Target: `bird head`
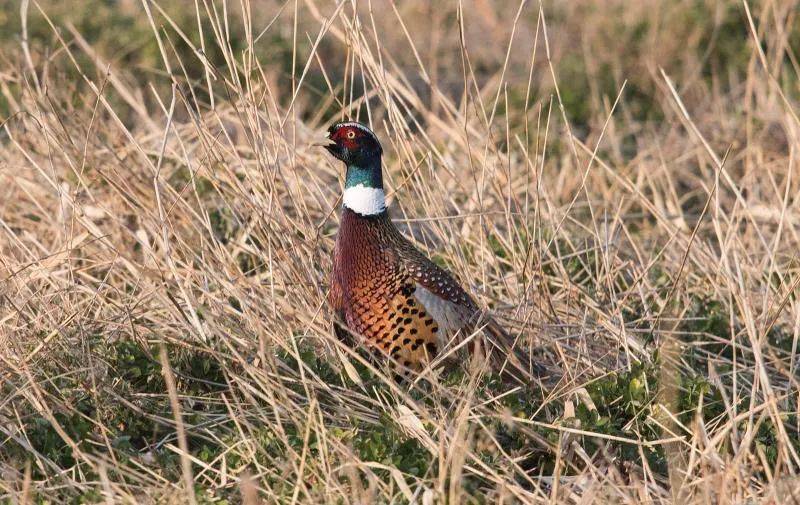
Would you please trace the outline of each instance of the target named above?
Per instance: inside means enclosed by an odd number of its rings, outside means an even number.
[[[337,122],[330,127],[322,146],[336,158],[342,161],[347,165],[363,166],[374,165],[374,161],[379,161],[382,154],[382,148],[375,134],[366,126],[357,122]]]

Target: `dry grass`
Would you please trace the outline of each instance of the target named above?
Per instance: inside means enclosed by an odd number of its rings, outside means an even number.
[[[624,503],[786,503],[800,501],[800,387],[798,380],[800,202],[798,195],[798,1],[765,2],[756,6],[732,2],[575,2],[567,5],[473,2],[434,9],[421,2],[342,3],[160,2],[119,2],[113,16],[89,2],[11,5],[0,19],[16,27],[0,44],[0,104],[4,109],[0,150],[0,501],[215,502]],[[386,176],[395,223],[447,267],[560,377],[544,391],[506,391],[497,381],[472,370],[433,371],[420,384],[398,385],[332,338],[325,295],[341,190],[342,168],[308,143],[330,120],[355,116],[371,123],[386,145]]]

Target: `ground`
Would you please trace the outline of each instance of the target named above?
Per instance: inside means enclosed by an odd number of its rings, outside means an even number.
[[[486,2],[324,2],[26,1],[0,1],[0,502],[393,503],[785,503],[800,499],[800,445],[798,201],[800,2],[668,1]],[[530,388],[513,388],[475,365],[429,370],[415,382],[396,383],[391,373],[334,339],[325,295],[342,188],[342,167],[310,143],[340,117],[369,122],[383,142],[391,215],[398,227],[439,264],[447,267],[553,376]]]

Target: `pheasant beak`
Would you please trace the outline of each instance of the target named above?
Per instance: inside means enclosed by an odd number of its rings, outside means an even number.
[[[328,148],[329,149],[332,147],[336,146],[336,144],[333,140],[329,138],[327,132],[324,136],[322,135],[317,136],[311,144],[312,146]]]
[[[329,132],[323,136],[321,136],[315,140],[312,144],[314,146],[322,147],[326,150],[337,159],[341,159],[341,154],[342,150],[338,144],[333,140],[329,136]]]

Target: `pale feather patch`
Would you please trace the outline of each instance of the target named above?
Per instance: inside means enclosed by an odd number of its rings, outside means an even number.
[[[439,340],[439,345],[442,349],[447,342],[447,338],[457,331],[463,328],[467,322],[467,318],[462,307],[454,303],[444,299],[417,283],[414,294],[415,298],[422,304],[426,311],[436,322],[440,328],[440,332],[437,336]]]
[[[383,189],[377,188],[367,187],[361,184],[351,187],[347,187],[344,192],[343,199],[343,205],[361,215],[372,215],[382,213],[385,209],[385,195]]]

